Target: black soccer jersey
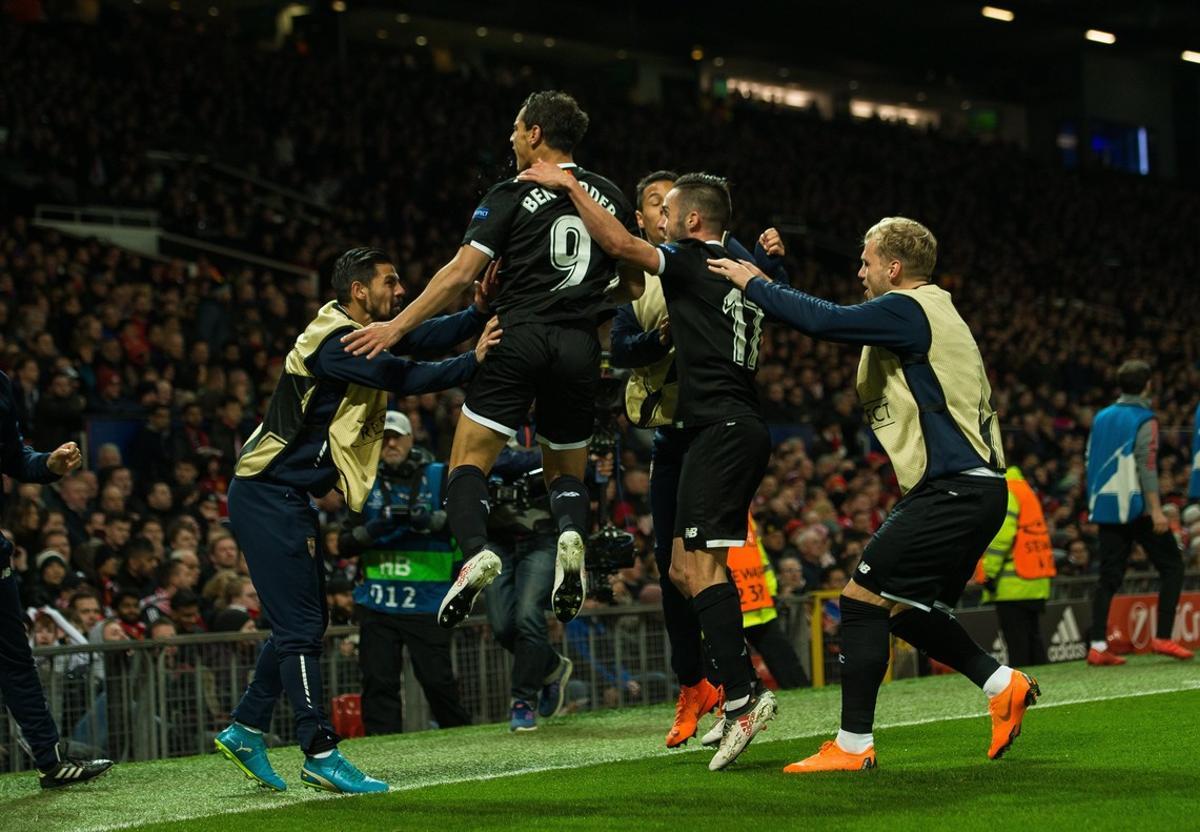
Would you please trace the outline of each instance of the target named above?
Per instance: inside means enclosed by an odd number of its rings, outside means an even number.
[[[616,276],[616,261],[593,242],[567,194],[541,187],[535,183],[509,179],[494,186],[478,206],[463,241],[494,259],[503,258],[500,270],[500,294],[495,306],[503,326],[524,321],[547,323],[570,321],[594,322],[607,304],[603,294]],[[617,217],[631,233],[638,233],[634,209],[618,188],[610,180],[574,165],[569,166],[591,197]]]
[[[754,379],[759,362],[764,313],[736,287],[708,269],[707,259],[733,257],[720,243],[684,239],[659,245],[661,279],[669,316],[679,380],[679,397],[675,415],[677,427],[694,427],[748,415],[761,418],[760,405]]]

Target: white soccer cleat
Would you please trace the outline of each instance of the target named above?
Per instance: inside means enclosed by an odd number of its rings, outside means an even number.
[[[726,721],[722,713],[715,721],[710,729],[701,739],[702,745],[706,747],[715,747],[719,745],[724,734],[725,725]]]
[[[489,585],[501,573],[501,560],[494,552],[485,549],[464,563],[456,579],[440,604],[438,615],[438,624],[448,630],[454,627],[469,615],[476,599],[481,591]]]
[[[736,718],[726,716],[724,731],[717,751],[708,766],[710,771],[717,771],[723,769],[735,760],[759,732],[766,729],[766,723],[775,717],[777,710],[776,700],[772,692],[768,690],[762,693],[749,711]]]
[[[587,582],[584,568],[585,560],[585,546],[581,536],[577,531],[569,530],[561,533],[558,538],[555,571],[555,579],[552,594],[552,607],[557,618],[564,623],[570,622],[578,615],[586,596]]]

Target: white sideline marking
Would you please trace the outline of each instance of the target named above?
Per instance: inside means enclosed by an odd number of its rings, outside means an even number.
[[[395,786],[389,790],[393,793],[457,783],[478,782],[545,772],[575,769],[615,762],[628,762],[687,753],[698,753],[701,749],[686,751],[656,747],[643,753],[607,758],[595,758],[576,764],[557,764],[527,767],[499,772],[441,778],[412,784]],[[1105,696],[1087,696],[1041,703],[1035,706],[1039,710],[1088,703],[1166,694],[1200,689],[1200,680],[1183,682],[1177,686]],[[340,795],[312,791],[299,793],[304,795],[300,800],[288,799],[286,803],[274,803],[260,807],[241,807],[174,816],[171,820],[182,821],[277,808],[315,800],[352,799],[354,795]],[[977,718],[986,715],[986,710],[976,710],[971,713],[878,723],[875,728],[884,729],[916,726],[933,723]],[[818,733],[776,734],[771,737],[758,739],[757,745],[831,735],[831,730]],[[150,821],[141,820],[108,825],[81,827],[79,832],[113,832],[142,825]]]

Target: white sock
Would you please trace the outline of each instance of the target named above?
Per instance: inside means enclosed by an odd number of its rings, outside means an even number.
[[[1090,644],[1090,648],[1102,653],[1108,651],[1108,645],[1106,641],[1092,641]]]
[[[329,757],[333,754],[333,749],[326,751],[315,754],[309,755],[312,759],[324,759]]]
[[[726,713],[736,710],[746,705],[750,701],[750,696],[747,695],[736,700],[730,700],[725,703],[725,709]]]
[[[873,733],[853,733],[843,730],[839,730],[836,739],[837,744],[844,752],[855,754],[861,754],[867,751],[873,747]]]
[[[238,722],[237,725],[250,732],[257,735],[262,735],[263,732],[259,729],[246,725],[242,723]]]
[[[1007,688],[1011,681],[1013,672],[1012,668],[1002,665],[986,681],[983,687],[983,691],[989,699],[1000,694]]]

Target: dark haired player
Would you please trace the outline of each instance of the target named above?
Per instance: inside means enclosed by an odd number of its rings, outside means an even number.
[[[752,669],[747,661],[739,597],[726,571],[727,548],[745,544],[749,505],[765,472],[770,453],[770,436],[761,415],[754,378],[758,367],[763,311],[708,271],[708,259],[728,250],[720,243],[732,213],[726,181],[700,172],[679,177],[664,198],[658,229],[668,242],[657,247],[631,234],[591,200],[585,186],[564,170],[540,162],[518,177],[568,192],[593,239],[612,256],[660,277],[668,311],[680,383],[674,426],[686,432],[687,447],[681,466],[671,564],[681,590],[690,600],[708,644],[708,653],[726,689],[725,729],[709,768],[717,771],[732,762],[775,714],[775,699],[770,690],[754,697]]]
[[[592,432],[601,347],[596,332],[599,315],[610,305],[604,294],[615,282],[617,262],[594,243],[570,200],[534,183],[510,178],[493,187],[478,206],[457,255],[433,277],[420,296],[392,321],[348,335],[345,349],[372,357],[421,321],[453,301],[490,261],[499,260],[500,293],[496,309],[506,337],[470,386],[455,433],[447,485],[447,510],[450,526],[467,560],[439,609],[438,623],[451,628],[467,616],[478,594],[500,572],[501,562],[487,541],[488,500],[487,475],[504,446],[524,423],[535,400],[537,437],[543,448],[543,469],[559,534],[551,605],[561,621],[575,618],[585,598],[584,535],[588,527],[589,495],[582,481]],[[572,153],[588,127],[588,118],[571,96],[554,90],[530,94],[515,118],[511,140],[517,168],[523,171],[536,161],[573,172],[590,202],[624,228],[635,229],[633,208],[612,181],[576,166]],[[641,273],[629,273],[629,284],[640,294]]]
[[[302,784],[343,794],[387,791],[387,784],[364,774],[338,752],[339,739],[325,713],[320,660],[328,620],[320,527],[309,494],[323,495],[335,488],[343,494],[351,511],[361,512],[378,472],[388,397],[441,390],[466,382],[500,335],[479,306],[428,323],[398,344],[397,351],[438,354],[483,331],[475,350],[442,362],[422,363],[387,354],[372,362],[342,350],[339,335],[391,316],[404,291],[386,253],[374,248],[358,248],[345,252],[335,264],[331,281],[337,297],[321,308],[290,349],[264,419],[242,448],[229,489],[229,519],[273,631],[260,652],[253,678],[232,714],[233,722],[215,738],[216,747],[248,777],[263,786],[281,791],[287,788],[267,758],[265,739],[276,703],[285,692],[294,712],[297,738],[305,757],[301,770]],[[477,291],[477,303],[484,302],[482,289]]]
[[[719,681],[706,678],[700,623],[690,601],[674,580],[683,578],[678,571],[672,579],[672,550],[680,472],[689,431],[673,427],[679,388],[675,352],[660,278],[647,273],[642,297],[619,308],[611,332],[611,359],[613,366],[632,369],[626,389],[626,412],[631,422],[643,428],[655,428],[650,481],[650,499],[655,531],[655,556],[660,574],[664,621],[671,649],[671,663],[680,685],[674,721],[666,737],[667,748],[683,745],[696,733],[700,717],[721,705]],[[646,175],[636,184],[635,197],[638,224],[645,238],[654,246],[667,242],[659,225],[663,202],[679,177],[674,171],[660,170]],[[728,233],[724,244],[736,258],[752,259],[777,280],[788,282],[780,260],[785,248],[776,229],[768,229],[761,234],[753,255]],[[718,743],[723,733],[723,720],[719,720],[704,738],[707,743]]]

